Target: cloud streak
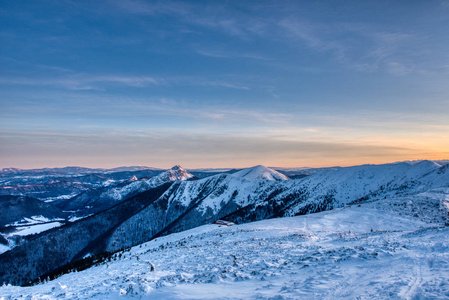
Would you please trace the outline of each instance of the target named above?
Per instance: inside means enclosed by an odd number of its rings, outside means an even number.
[[[264,61],[270,60],[270,59],[264,56],[256,54],[250,53],[234,53],[231,51],[223,51],[211,50],[199,49],[201,50],[196,50],[197,53],[203,56],[216,58],[235,59],[250,59]]]
[[[4,77],[0,78],[0,84],[15,85],[44,86],[57,86],[64,87],[71,90],[85,90],[100,89],[99,84],[117,84],[132,87],[145,87],[151,85],[157,85],[162,84],[162,80],[147,76],[112,76],[108,75],[102,76],[93,76],[85,74],[78,74],[78,75],[62,77],[48,78],[34,78],[20,77],[22,78]]]
[[[277,6],[266,4],[253,5],[247,14],[226,5],[217,5],[213,7],[196,5],[170,1],[150,4],[142,1],[127,0],[125,1],[112,1],[113,4],[133,14],[140,15],[148,15],[163,14],[183,19],[181,20],[191,26],[198,26],[212,30],[219,31],[224,34],[238,39],[251,40],[262,38],[272,43],[281,41],[285,45],[292,46],[292,42],[301,41],[312,50],[330,54],[335,60],[361,72],[385,72],[395,75],[406,75],[417,70],[425,71],[422,66],[418,67],[414,60],[408,59],[401,61],[401,57],[407,56],[412,57],[417,54],[412,51],[423,41],[408,32],[402,32],[398,29],[387,29],[383,26],[360,22],[356,24],[333,21],[324,22],[310,21],[308,16],[302,13],[296,5],[289,4],[289,9],[284,9]],[[218,58],[247,58],[259,60],[265,60],[263,55],[241,54],[231,54],[227,51],[213,51],[201,49],[196,52],[201,55]],[[253,11],[264,12],[270,11],[270,18],[262,18],[257,14],[249,13]],[[298,13],[296,17],[287,16],[289,10]],[[359,49],[354,53],[355,48]]]
[[[231,81],[219,79],[213,80],[197,77],[181,77],[177,76],[164,78],[158,78],[151,76],[135,76],[113,75],[97,75],[81,74],[65,75],[64,74],[45,78],[39,77],[0,77],[0,84],[7,85],[43,86],[48,86],[61,87],[70,90],[105,90],[108,86],[115,85],[133,88],[142,88],[158,86],[175,86],[180,85],[227,88],[238,90],[250,90],[251,88]]]

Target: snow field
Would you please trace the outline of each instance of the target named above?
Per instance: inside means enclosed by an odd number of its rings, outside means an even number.
[[[6,236],[14,236],[12,235],[21,236],[25,236],[42,232],[53,228],[58,227],[63,225],[63,223],[59,222],[51,222],[47,223],[39,224],[28,226],[17,227],[15,232],[12,233]]]
[[[0,299],[87,299],[127,299],[131,298],[152,299],[325,299],[345,298],[378,299],[440,299],[449,298],[449,228],[406,214],[399,216],[395,206],[385,208],[375,203],[371,203],[309,215],[267,220],[229,227],[213,225],[207,225],[157,239],[133,248],[129,251],[116,255],[116,260],[76,273],[66,274],[55,280],[31,287],[0,286]]]

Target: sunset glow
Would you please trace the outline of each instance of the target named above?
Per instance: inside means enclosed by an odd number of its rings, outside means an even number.
[[[1,22],[0,37],[0,167],[36,168],[75,165],[89,167],[113,167],[125,165],[142,165],[164,168],[179,164],[187,168],[220,167],[246,167],[260,164],[276,167],[315,167],[386,163],[394,161],[449,158],[449,5],[447,1],[225,1],[161,1],[103,0],[99,1],[3,1],[0,5]]]

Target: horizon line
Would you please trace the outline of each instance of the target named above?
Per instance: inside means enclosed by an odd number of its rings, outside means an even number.
[[[437,162],[449,162],[449,157],[444,159],[420,159],[406,160],[396,161],[381,163],[368,163],[345,165],[334,165],[313,167],[301,166],[282,167],[280,166],[277,167],[273,166],[266,166],[262,164],[258,164],[245,167],[214,167],[186,168],[179,164],[175,164],[171,167],[167,168],[154,167],[145,165],[125,165],[114,167],[87,167],[79,165],[68,165],[61,167],[57,166],[53,167],[49,166],[45,167],[31,168],[5,167],[1,168],[1,171],[6,171],[10,169],[25,171],[35,170],[54,169],[75,168],[79,168],[93,170],[105,170],[105,171],[122,168],[126,168],[139,167],[157,170],[168,170],[177,165],[182,167],[183,169],[192,170],[207,170],[214,169],[212,170],[229,169],[229,170],[236,169],[243,169],[250,168],[261,165],[271,169],[308,169],[331,168],[340,168],[360,166],[369,165],[383,165],[401,163],[409,163],[426,161]]]

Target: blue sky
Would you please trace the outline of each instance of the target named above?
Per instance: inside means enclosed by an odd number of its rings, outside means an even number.
[[[449,159],[449,1],[151,1],[117,0],[82,1],[4,1],[0,2],[0,167],[26,168],[74,165],[97,167],[112,167],[122,165],[144,165],[166,168],[178,163],[186,167],[242,167],[260,164],[285,167],[346,165],[416,159]]]

